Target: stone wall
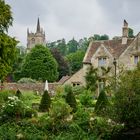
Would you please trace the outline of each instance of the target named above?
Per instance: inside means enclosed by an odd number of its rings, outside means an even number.
[[[29,84],[25,83],[5,83],[4,85],[4,89],[17,90],[17,89],[22,90],[23,90],[27,91],[25,90],[30,91],[37,91],[41,93],[45,90],[44,89],[45,84],[43,83],[27,83]]]

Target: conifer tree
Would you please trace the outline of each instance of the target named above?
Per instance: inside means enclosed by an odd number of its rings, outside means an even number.
[[[19,98],[23,95],[22,94],[20,90],[19,89],[17,90],[15,95]]]
[[[70,86],[66,86],[65,89],[66,94],[67,92],[66,98],[66,102],[71,106],[69,107],[73,108],[73,112],[75,112],[77,107],[77,105],[75,97],[72,91],[72,87]]]
[[[47,90],[43,92],[45,93],[42,95],[42,98],[40,103],[39,110],[43,112],[48,111],[49,111],[50,106],[51,102],[51,99],[49,95]]]
[[[108,104],[109,103],[106,95],[104,90],[103,89],[100,93],[96,103],[95,109],[96,113],[105,112],[103,111],[107,108],[106,107]]]

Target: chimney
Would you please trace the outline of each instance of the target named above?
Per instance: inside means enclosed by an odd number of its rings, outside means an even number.
[[[126,20],[124,20],[124,24],[122,30],[122,44],[127,44],[128,32],[128,24]]]

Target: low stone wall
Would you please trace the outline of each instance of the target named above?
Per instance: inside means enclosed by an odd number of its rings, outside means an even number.
[[[44,89],[45,84],[43,83],[5,83],[4,86],[5,89],[15,90],[19,89],[20,90],[35,91],[37,91],[41,93],[45,90]]]
[[[42,93],[44,92],[45,84],[46,83],[4,83],[4,88],[3,86],[4,89],[15,90],[19,89],[20,90],[29,91],[33,91],[37,92]],[[55,91],[57,86],[61,85],[62,84],[54,83],[48,83],[49,91],[49,93],[54,94]]]

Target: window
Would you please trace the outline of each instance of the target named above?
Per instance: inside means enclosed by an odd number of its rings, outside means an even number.
[[[139,56],[134,56],[134,63],[137,64],[139,60]]]
[[[76,86],[80,86],[80,82],[74,82],[72,83],[74,88],[75,85]]]
[[[106,64],[106,58],[98,58],[98,66],[105,66]]]
[[[35,39],[33,37],[31,40],[32,44],[35,44]]]

